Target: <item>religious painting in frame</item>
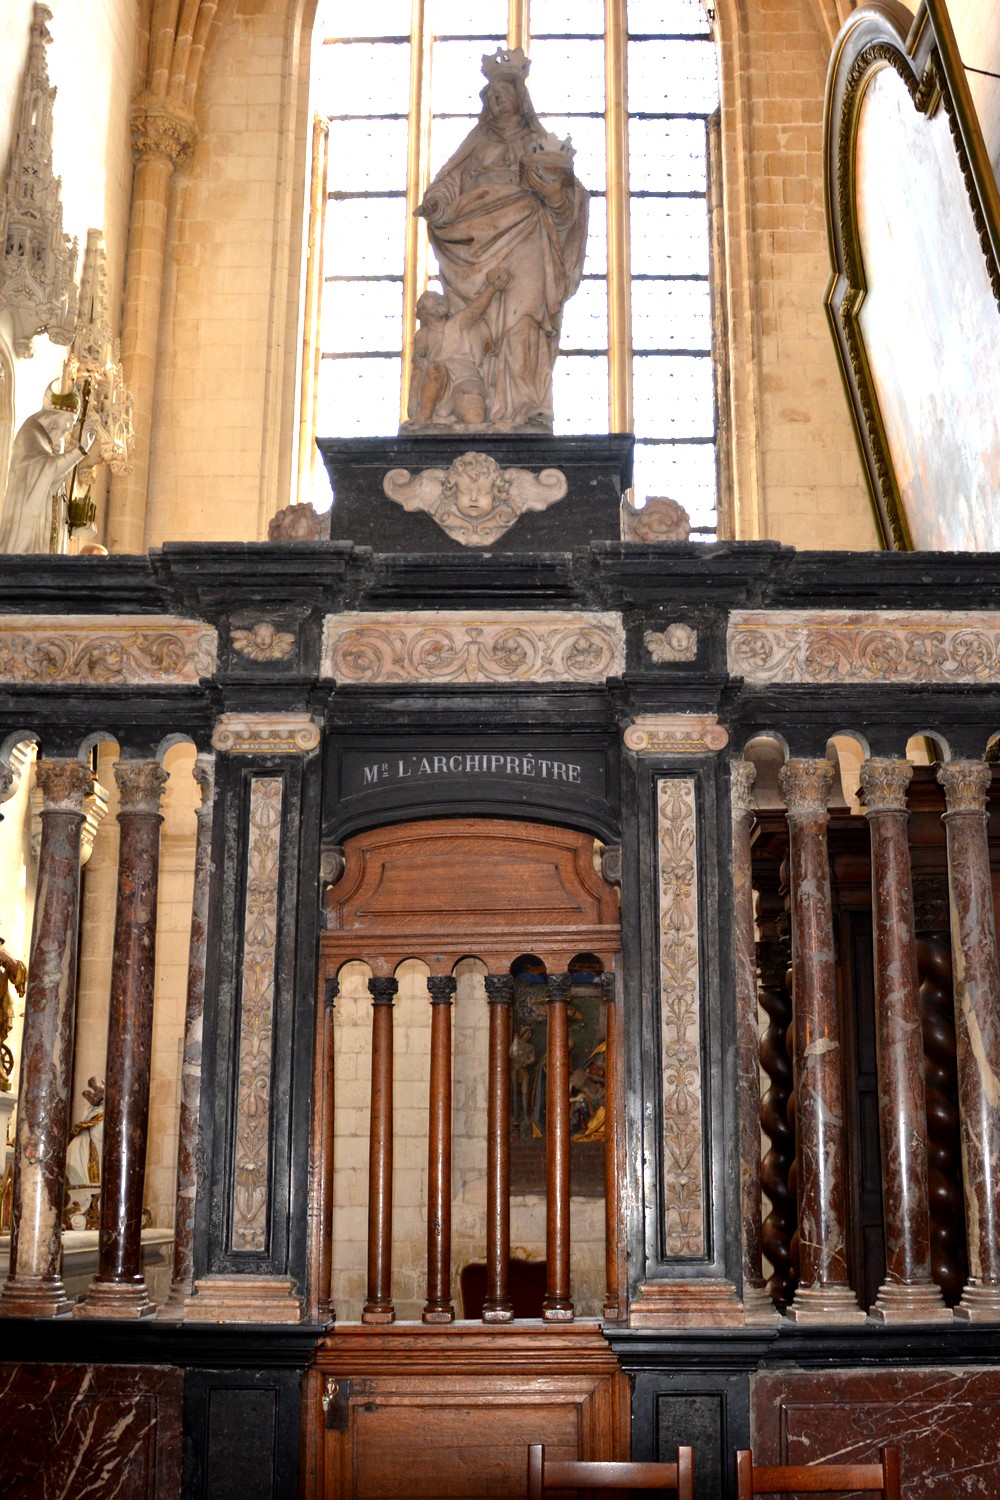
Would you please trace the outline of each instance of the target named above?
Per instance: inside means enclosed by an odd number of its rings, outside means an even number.
[[[831,59],[826,101],[827,210],[834,267],[827,304],[884,543],[898,549],[1000,551],[1000,201],[943,0],[924,0],[915,18],[897,0],[881,0],[854,13],[840,33]]]

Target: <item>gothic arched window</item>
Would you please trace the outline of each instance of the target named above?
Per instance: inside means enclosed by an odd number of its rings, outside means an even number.
[[[523,46],[531,60],[530,88],[536,111],[550,130],[573,136],[576,174],[593,195],[583,284],[566,306],[554,382],[556,433],[636,432],[635,499],[668,494],[688,507],[694,527],[714,534],[716,519],[716,426],[710,272],[709,132],[718,108],[717,54],[703,0],[366,0],[356,7],[329,0],[316,21],[313,79],[315,107],[328,122],[326,182],[316,168],[314,241],[322,244],[319,346],[307,360],[302,425],[310,447],[312,434],[346,436],[396,433],[404,403],[417,297],[435,278],[424,223],[412,214],[434,174],[465,136],[479,111],[480,58],[500,46]]]

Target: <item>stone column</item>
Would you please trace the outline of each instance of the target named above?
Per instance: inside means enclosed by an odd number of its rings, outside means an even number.
[[[845,1216],[846,1188],[846,1155],[830,877],[827,846],[827,800],[833,783],[834,767],[827,759],[793,759],[780,768],[779,784],[787,805],[793,945],[794,1059],[801,1278],[787,1317],[802,1323],[851,1323],[865,1319],[847,1280]]]
[[[513,1306],[509,1293],[510,1227],[510,1068],[512,977],[508,975],[486,975],[484,982],[489,1008],[489,1039],[487,1119],[487,1284],[483,1315],[484,1322],[510,1322],[513,1318]]]
[[[953,761],[942,766],[937,774],[946,796],[945,815],[951,917],[959,1099],[970,1277],[954,1316],[971,1320],[1000,1321],[1000,982],[988,846],[986,799],[992,781],[990,766],[978,761]]]
[[[76,1316],[138,1319],[154,1315],[155,1307],[150,1300],[141,1267],[141,1225],[149,1110],[160,831],[160,802],[167,775],[157,760],[118,760],[114,772],[120,790],[118,884],[109,1009],[98,1272],[83,1302],[73,1309]]]
[[[192,772],[201,794],[201,803],[195,814],[197,825],[181,1086],[172,1280],[168,1301],[160,1311],[159,1319],[182,1318],[186,1299],[193,1294],[193,1242],[195,1206],[198,1184],[197,1157],[202,1059],[202,1045],[208,917],[212,866],[211,855],[215,762],[213,754],[198,754]]]
[[[55,1316],[71,1311],[60,1276],[61,1230],[73,1065],[80,892],[80,858],[85,799],[94,780],[89,768],[76,759],[41,760],[36,767],[36,783],[42,795],[42,829],[23,1030],[13,1195],[10,1271],[0,1296],[0,1316]]]
[[[450,1323],[454,1321],[454,1308],[451,1297],[452,1092],[451,1022],[452,1004],[457,982],[450,976],[430,975],[426,982],[431,1001],[431,1051],[429,1093],[427,1267],[427,1298],[422,1314],[423,1323]]]
[[[771,1325],[779,1318],[762,1273],[761,1227],[762,1223],[760,1085],[759,1040],[754,908],[751,860],[751,832],[755,811],[753,795],[756,767],[745,759],[731,761],[735,975],[740,1162],[741,1244],[744,1317],[748,1325]]]
[[[875,1009],[886,1274],[870,1316],[881,1322],[951,1321],[951,1314],[931,1276],[926,1107],[923,1076],[924,1056],[916,956],[911,865],[907,835],[907,790],[913,771],[907,760],[869,759],[861,766],[861,783],[871,838],[872,904],[875,950]]]
[[[393,977],[372,977],[367,983],[373,998],[369,1166],[368,1241],[367,1297],[362,1310],[362,1323],[390,1324],[396,1318],[391,1293],[393,1129],[393,1009],[399,982]]]
[[[141,552],[145,550],[145,520],[153,411],[171,182],[175,169],[189,158],[194,144],[194,120],[178,105],[146,95],[137,100],[132,111],[132,137],[135,160],[121,330],[122,363],[133,400],[133,439],[127,472],[112,473],[105,542],[112,552]]]

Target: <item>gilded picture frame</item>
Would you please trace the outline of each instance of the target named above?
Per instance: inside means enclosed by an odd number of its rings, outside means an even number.
[[[854,13],[837,38],[828,76],[825,111],[826,203],[833,268],[826,304],[884,545],[897,550],[1000,551],[1000,200],[943,0],[924,0],[915,18],[897,0],[881,0]]]

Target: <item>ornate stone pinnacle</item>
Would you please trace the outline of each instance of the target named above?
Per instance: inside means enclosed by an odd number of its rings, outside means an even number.
[[[860,769],[860,783],[864,798],[866,816],[878,812],[907,812],[907,789],[912,779],[913,767],[908,761],[877,758],[865,760]]]
[[[120,793],[120,809],[119,816],[140,814],[160,816],[161,797],[168,778],[167,774],[157,760],[127,760],[119,759],[113,768]]]
[[[164,158],[175,169],[188,161],[193,152],[196,135],[193,119],[178,106],[171,107],[165,102],[143,96],[135,102],[132,110],[131,125],[133,152],[137,161],[158,157]]]
[[[986,797],[992,781],[991,768],[983,761],[953,761],[943,764],[938,770],[937,779],[944,789],[948,813],[982,812],[985,808]]]
[[[70,812],[84,814],[84,798],[90,793],[94,779],[90,768],[77,759],[60,759],[39,760],[36,767],[36,783],[42,793],[43,799],[42,812]]]
[[[827,759],[794,759],[787,762],[779,769],[778,778],[779,787],[785,799],[788,815],[804,819],[818,818],[826,821],[828,816],[827,805],[834,778],[834,765]]]
[[[731,764],[731,793],[734,816],[753,815],[756,811],[753,795],[753,788],[756,780],[757,770],[754,764],[741,758],[734,758]]]

